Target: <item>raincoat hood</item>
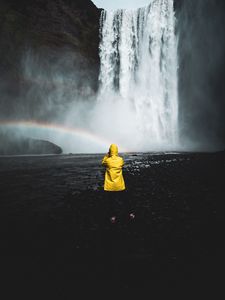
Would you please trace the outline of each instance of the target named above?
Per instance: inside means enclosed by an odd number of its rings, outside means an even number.
[[[112,155],[118,156],[118,146],[116,144],[112,144],[109,149],[109,156],[114,156]]]

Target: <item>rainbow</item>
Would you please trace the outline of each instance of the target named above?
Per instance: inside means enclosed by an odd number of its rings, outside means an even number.
[[[25,128],[30,129],[43,129],[57,131],[55,132],[66,134],[71,134],[77,137],[84,138],[98,144],[103,147],[106,147],[106,151],[112,143],[108,140],[89,131],[82,128],[67,126],[61,124],[51,123],[44,122],[35,120],[12,120],[10,121],[0,121],[0,127],[13,128],[17,128],[21,129]],[[125,148],[124,148],[120,146],[120,148],[121,152],[125,152]]]

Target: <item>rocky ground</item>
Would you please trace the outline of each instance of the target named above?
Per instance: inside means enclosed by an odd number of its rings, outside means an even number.
[[[124,173],[127,189],[124,193],[106,193],[102,191],[103,177],[104,172],[100,164],[102,155],[73,155],[10,157],[0,158],[0,230],[1,272],[4,278],[3,282],[15,288],[6,288],[8,299],[21,295],[25,298],[34,299],[71,299],[80,293],[84,296],[102,295],[106,298],[135,295],[141,299],[145,299],[141,294],[149,297],[155,293],[160,297],[164,292],[168,296],[182,295],[182,299],[196,296],[211,293],[217,299],[216,294],[223,292],[224,248],[224,195],[225,156],[222,152],[211,154],[185,153],[181,154],[149,153],[126,154]],[[111,216],[116,216],[115,224],[110,222]],[[129,216],[130,212],[136,216],[132,220]]]

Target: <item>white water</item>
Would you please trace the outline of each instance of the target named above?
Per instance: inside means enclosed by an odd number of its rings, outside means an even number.
[[[100,88],[98,102],[103,107],[102,112],[108,107],[106,111],[106,119],[114,129],[114,133],[113,137],[119,136],[121,143],[125,144],[128,148],[136,150],[167,149],[174,149],[178,147],[178,93],[177,88],[178,82],[177,71],[178,67],[177,50],[177,38],[175,34],[175,18],[173,6],[173,0],[150,0],[150,6],[131,11],[127,10],[106,11],[102,11],[100,33],[101,37],[100,48],[100,58],[101,62],[99,79],[100,83]]]

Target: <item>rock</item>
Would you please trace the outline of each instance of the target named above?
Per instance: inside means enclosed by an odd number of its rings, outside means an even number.
[[[42,154],[60,154],[62,153],[62,149],[58,146],[53,143],[48,141],[29,138],[23,137],[14,137],[7,135],[0,134],[0,138],[1,142],[0,147],[0,155],[21,155]]]
[[[178,91],[179,89],[180,125],[181,129],[180,136],[180,142],[189,140],[193,141],[202,148],[214,151],[224,146],[225,126],[224,118],[225,108],[224,104],[225,92],[224,86],[225,68],[225,58],[224,54],[225,50],[225,44],[224,40],[225,30],[225,2],[221,0],[216,1],[212,0],[175,0],[175,4],[177,24],[177,32],[179,35],[178,52],[179,60],[179,71],[178,69],[179,82]],[[190,124],[188,127],[184,124]]]

